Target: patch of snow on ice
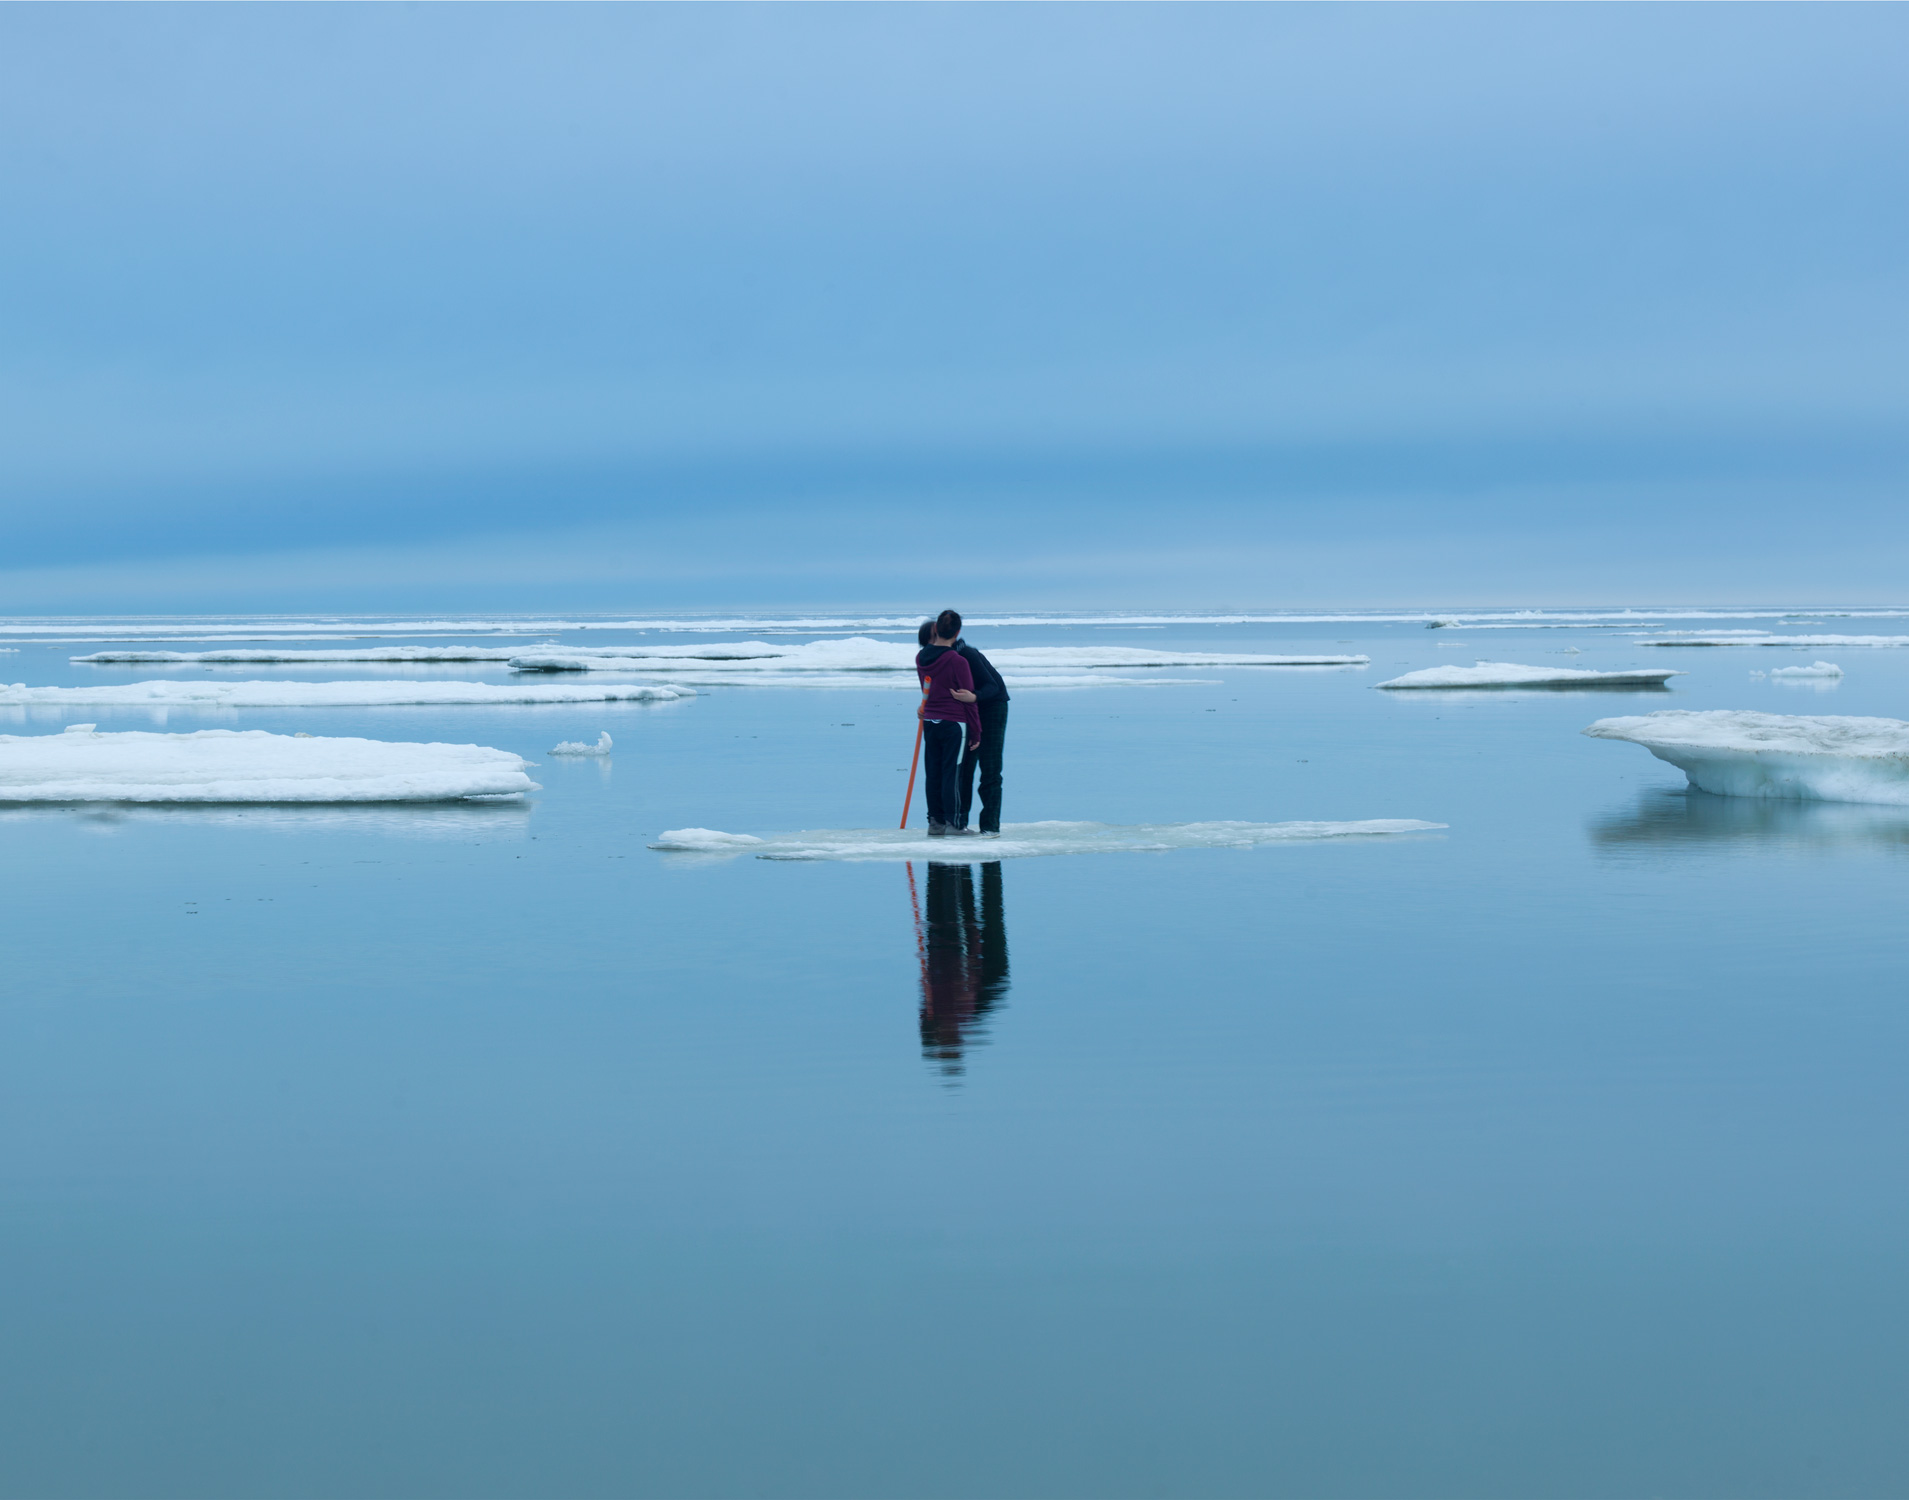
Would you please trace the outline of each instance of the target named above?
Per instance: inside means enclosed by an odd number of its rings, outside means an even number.
[[[696,697],[694,688],[676,684],[495,684],[464,682],[397,681],[329,682],[271,681],[224,682],[163,680],[75,687],[28,687],[22,683],[0,689],[0,706],[71,705],[123,707],[238,708],[408,706],[567,703],[618,701],[659,702]]]
[[[1659,686],[1671,675],[1685,675],[1672,669],[1651,669],[1631,671],[1603,671],[1558,667],[1536,667],[1517,664],[1479,661],[1474,667],[1441,666],[1423,669],[1375,685],[1382,690],[1415,689],[1539,687],[1554,688],[1583,687]]]
[[[592,743],[569,741],[560,742],[547,753],[558,756],[607,756],[612,752],[613,744],[611,734],[606,730],[600,732],[599,741]]]
[[[1790,716],[1747,711],[1663,711],[1649,715],[1599,719],[1582,732],[1588,736],[1633,742],[1683,771],[1692,786],[1719,795],[1909,805],[1909,723],[1895,719],[1834,716]]]
[[[86,732],[91,726],[75,726],[58,735],[24,736],[0,735],[0,803],[97,801],[166,802],[308,802],[437,801],[471,797],[515,796],[539,788],[524,773],[528,763],[508,751],[468,744],[383,742],[359,738],[294,737],[260,731],[205,730],[194,733]]]
[[[1153,852],[1194,848],[1240,848],[1266,844],[1431,832],[1448,825],[1406,818],[1355,821],[1263,823],[1232,821],[1154,825],[1111,825],[1089,822],[1052,821],[1004,825],[999,838],[960,836],[930,838],[918,830],[815,830],[759,838],[696,828],[667,831],[648,847],[658,851],[715,854],[751,853],[762,859],[794,861],[922,860],[960,863],[1063,854]]]

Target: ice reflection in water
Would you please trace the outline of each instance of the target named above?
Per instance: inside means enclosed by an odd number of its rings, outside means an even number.
[[[1001,863],[983,863],[978,901],[972,865],[927,863],[925,905],[922,901],[913,862],[907,866],[911,898],[914,902],[921,969],[920,1025],[924,1057],[937,1063],[945,1079],[956,1080],[965,1072],[965,1048],[985,1042],[988,1014],[1003,1003],[1010,986]]]
[[[1641,797],[1633,810],[1594,821],[1588,829],[1594,845],[1607,852],[1654,851],[1670,846],[1766,845],[1774,849],[1864,848],[1909,851],[1909,809],[1894,806],[1713,795],[1695,788],[1662,789]]]

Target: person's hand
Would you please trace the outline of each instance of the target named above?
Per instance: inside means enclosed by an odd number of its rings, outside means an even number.
[[[958,689],[951,689],[951,695],[958,701],[965,703],[973,703],[977,701],[975,692]]]

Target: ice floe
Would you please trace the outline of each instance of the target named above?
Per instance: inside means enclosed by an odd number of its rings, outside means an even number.
[[[1807,666],[1782,667],[1771,669],[1766,675],[1773,679],[1839,679],[1845,674],[1839,665],[1819,660]],[[1760,671],[1752,676],[1765,676]]]
[[[195,652],[157,651],[108,651],[70,657],[70,662],[86,664],[321,664],[355,662],[417,663],[456,662],[506,662],[522,647],[432,646],[388,646],[332,650],[280,650],[259,648]]]
[[[598,740],[594,743],[571,741],[560,742],[546,753],[555,756],[580,756],[597,757],[607,756],[612,753],[613,743],[611,735],[606,730],[601,732]]]
[[[490,704],[553,704],[616,701],[659,702],[696,697],[694,688],[678,684],[545,684],[367,680],[337,682],[160,680],[135,683],[69,687],[0,686],[0,706],[173,707],[251,708],[486,705]]]
[[[261,731],[206,730],[177,734],[134,731],[101,733],[77,724],[61,734],[30,736],[0,735],[0,803],[99,801],[221,803],[438,801],[472,797],[515,796],[538,788],[525,773],[528,763],[512,752],[470,744],[382,742],[363,738],[290,736]]]
[[[1049,855],[1164,851],[1199,848],[1242,848],[1256,845],[1431,832],[1448,825],[1404,818],[1354,821],[1262,823],[1226,821],[1149,825],[1113,825],[1091,822],[1053,821],[1003,825],[1000,837],[929,837],[917,830],[815,830],[761,837],[696,828],[665,831],[649,847],[658,851],[725,855],[748,854],[762,859],[796,861],[922,860],[960,863]]]
[[[1638,640],[1637,645],[1653,647],[1730,647],[1737,646],[1815,648],[1838,646],[1884,648],[1909,646],[1909,635],[1777,635],[1754,631],[1720,631],[1701,634],[1666,636]]]
[[[1659,686],[1671,675],[1685,675],[1678,671],[1667,669],[1604,671],[1558,667],[1538,667],[1507,663],[1478,661],[1473,667],[1439,666],[1413,672],[1375,685],[1382,689],[1509,688],[1517,687],[1584,688]]]
[[[1718,711],[1669,711],[1599,720],[1582,731],[1588,736],[1633,742],[1684,771],[1691,786],[1719,795],[1901,805],[1909,805],[1909,723],[1895,719],[1833,716],[1798,716],[1726,710]]]

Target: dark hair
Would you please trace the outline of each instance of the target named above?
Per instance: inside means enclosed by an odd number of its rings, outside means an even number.
[[[926,648],[935,632],[937,622],[929,621],[921,625],[918,632],[918,641],[921,648]]]
[[[941,611],[935,622],[936,631],[942,639],[952,641],[959,638],[963,623],[961,615],[952,609]]]

